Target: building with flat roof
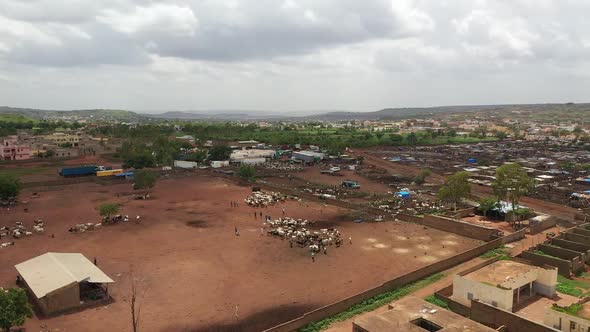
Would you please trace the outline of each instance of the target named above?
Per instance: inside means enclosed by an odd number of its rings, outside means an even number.
[[[416,297],[407,297],[391,304],[386,312],[356,319],[353,323],[353,332],[427,332],[431,331],[452,332],[466,331],[475,332],[493,332],[498,330],[487,327],[450,311],[443,309]]]
[[[80,253],[55,253],[49,252],[16,265],[15,267],[19,274],[20,284],[25,287],[43,314],[52,315],[75,309],[81,308],[90,304],[97,303],[110,299],[108,293],[108,289],[102,285],[115,282]]]
[[[454,275],[452,299],[469,307],[471,300],[477,300],[508,311],[513,311],[517,305],[537,294],[552,298],[556,293],[558,269],[550,266],[543,267],[535,266],[512,260],[500,260],[471,272],[464,274]]]
[[[276,154],[276,150],[256,149],[251,149],[245,150],[235,150],[231,152],[230,160],[232,163],[249,164],[260,164],[265,162],[270,159],[274,158]]]
[[[545,314],[543,323],[548,326],[552,327],[561,331],[575,331],[586,332],[590,331],[590,302],[589,304],[590,298],[586,296],[586,298],[577,303],[564,307],[558,305],[554,305],[545,309]]]
[[[32,158],[32,154],[30,146],[27,144],[22,144],[19,140],[18,136],[13,135],[4,138],[0,142],[0,160],[24,160]]]

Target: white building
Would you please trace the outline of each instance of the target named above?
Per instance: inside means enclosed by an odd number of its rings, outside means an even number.
[[[548,326],[562,331],[573,332],[586,332],[590,331],[590,303],[587,302],[590,298],[586,298],[578,303],[566,308],[562,307],[556,305],[545,309],[545,314],[543,323]]]
[[[552,298],[556,293],[558,268],[534,266],[516,261],[506,260],[500,260],[475,271],[462,275],[455,275],[453,282],[453,300],[469,306],[473,298],[480,301],[511,312],[519,303],[537,294]]]
[[[230,158],[231,163],[248,164],[252,165],[264,163],[270,159],[275,158],[276,150],[256,149],[250,149],[248,150],[236,150],[232,151]]]

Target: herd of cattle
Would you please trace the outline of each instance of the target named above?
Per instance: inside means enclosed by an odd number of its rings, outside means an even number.
[[[74,233],[82,233],[87,231],[91,231],[95,230],[99,228],[103,225],[112,225],[124,222],[129,222],[129,215],[117,215],[113,216],[104,216],[101,223],[89,223],[77,224],[73,227],[72,227],[67,231]],[[138,224],[142,218],[138,215],[135,220]]]
[[[311,255],[313,255],[321,251],[327,253],[327,247],[334,245],[338,248],[343,242],[342,237],[339,231],[333,228],[321,229],[318,231],[313,231],[306,228],[314,223],[307,220],[287,218],[280,218],[274,221],[270,220],[266,222],[268,235],[278,237],[284,240],[288,240],[292,248],[294,244],[302,248],[308,247]]]
[[[251,195],[247,196],[244,200],[249,206],[256,207],[266,207],[270,205],[274,204],[280,201],[285,201],[286,197],[280,193],[276,192],[255,191]]]
[[[4,237],[8,237],[10,236],[14,239],[19,239],[25,236],[30,236],[34,234],[44,234],[45,230],[45,224],[43,220],[34,220],[34,224],[30,230],[20,221],[15,222],[15,227],[4,226],[0,227],[0,239]],[[9,242],[5,242],[0,244],[0,249],[5,248],[9,246],[14,245],[13,241]]]

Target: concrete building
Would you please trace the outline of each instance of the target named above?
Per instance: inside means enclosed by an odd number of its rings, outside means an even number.
[[[68,143],[72,144],[73,147],[77,147],[80,140],[80,135],[76,134],[70,134],[61,132],[57,132],[47,135],[43,136],[43,139],[50,141],[55,144],[63,144]]]
[[[254,149],[250,149],[248,150],[235,150],[231,152],[230,160],[232,163],[247,164],[251,165],[264,163],[270,159],[274,158],[276,154],[276,150]]]
[[[475,299],[507,311],[514,311],[519,304],[537,294],[552,298],[556,294],[557,278],[557,268],[549,267],[539,267],[512,260],[500,260],[479,269],[463,275],[455,275],[453,282],[453,292],[452,299],[465,305],[470,305],[471,301]]]
[[[586,298],[580,302],[567,307],[561,307],[557,305],[546,308],[545,312],[544,323],[546,325],[562,331],[573,332],[586,332],[590,331],[590,303],[588,303],[590,298]]]
[[[107,288],[102,285],[114,282],[96,266],[80,253],[53,253],[49,252],[26,261],[15,266],[21,279],[20,283],[29,293],[43,314],[52,315],[101,303],[110,299]]]
[[[1,141],[0,156],[0,160],[21,160],[32,159],[32,154],[31,149],[29,145],[19,143],[18,136],[14,135],[5,138]]]
[[[309,151],[297,151],[292,153],[292,159],[299,160],[306,162],[313,162],[317,160],[321,160],[325,158],[325,154],[319,152]]]
[[[353,332],[422,332],[427,331],[456,332],[460,331],[481,332],[494,332],[495,330],[468,319],[464,317],[447,310],[445,310],[416,297],[407,297],[391,304],[386,312],[356,319],[353,323]]]

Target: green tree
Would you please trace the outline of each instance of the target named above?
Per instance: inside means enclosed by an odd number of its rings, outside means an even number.
[[[495,133],[495,137],[499,139],[499,140],[503,140],[507,138],[508,135],[504,132],[502,131],[498,131]]]
[[[148,189],[148,190],[154,187],[156,182],[157,178],[156,174],[153,172],[142,170],[135,172],[134,177],[135,182],[134,185],[134,189]]]
[[[101,216],[109,218],[113,215],[117,214],[119,210],[119,205],[115,203],[104,203],[99,206],[99,213]]]
[[[0,174],[0,199],[7,199],[12,198],[18,196],[22,188],[22,184],[18,178],[12,175],[8,174]]]
[[[53,158],[51,157],[55,156],[55,151],[52,149],[48,149],[48,151],[47,149],[43,155],[43,158]]]
[[[399,134],[390,134],[389,136],[392,145],[400,145],[403,141],[403,136]]]
[[[535,184],[534,179],[530,178],[524,169],[516,163],[502,165],[496,169],[496,180],[492,183],[492,187],[496,196],[500,199],[505,200],[510,200],[514,212],[521,198],[533,191]]]
[[[488,212],[493,210],[498,207],[498,199],[495,197],[485,197],[487,198],[482,198],[479,202],[478,210],[486,217]]]
[[[469,172],[462,171],[448,177],[443,187],[439,190],[438,195],[440,200],[449,202],[453,203],[454,210],[456,210],[458,203],[464,198],[468,197],[471,191],[471,187],[468,181],[469,177]]]
[[[186,160],[195,162],[200,163],[204,162],[207,158],[207,151],[205,150],[200,150],[193,152],[186,155]]]
[[[419,185],[425,183],[427,177],[429,177],[432,173],[430,169],[424,169],[419,172],[419,174],[414,178],[414,182]]]
[[[256,170],[254,166],[248,165],[241,165],[238,171],[238,175],[242,178],[252,180],[250,179],[254,179],[256,174]]]
[[[412,132],[406,137],[407,144],[412,145],[412,146],[417,144],[418,140],[416,133]]]
[[[209,160],[218,161],[224,160],[228,160],[230,157],[232,150],[229,146],[221,145],[214,145],[209,151]]]
[[[11,327],[23,325],[26,319],[27,318],[31,318],[33,314],[31,305],[29,304],[26,292],[20,288],[11,288],[6,290],[0,289],[0,327],[9,332]]]

